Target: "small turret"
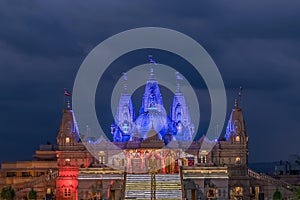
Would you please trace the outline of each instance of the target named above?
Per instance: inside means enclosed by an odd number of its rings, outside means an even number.
[[[113,136],[114,140],[114,142],[124,142],[129,140],[130,139],[130,135],[132,131],[133,127],[133,123],[135,115],[130,93],[128,93],[127,86],[127,78],[126,73],[123,73],[123,92],[121,93],[118,107],[117,112],[115,118],[115,122],[116,123],[111,126],[111,132]]]
[[[247,141],[247,135],[245,127],[245,123],[243,117],[242,109],[240,108],[238,103],[239,103],[237,99],[235,99],[234,108],[233,108],[227,125],[225,137],[226,141],[231,141],[232,143],[237,142],[242,143],[246,143]]]
[[[57,143],[59,147],[62,146],[73,146],[80,142],[78,129],[74,114],[72,109],[71,102],[68,100],[66,100],[65,109],[64,107],[63,114],[60,126],[59,131],[57,138]]]
[[[191,121],[184,95],[181,91],[179,81],[183,79],[180,75],[179,72],[176,72],[177,85],[176,92],[175,92],[172,104],[170,111],[170,115],[171,123],[172,121],[171,127],[176,127],[175,132],[176,130],[176,138],[181,141],[192,141],[192,137],[194,133],[194,126],[192,122]]]
[[[69,193],[68,199],[77,199],[78,177],[78,167],[86,167],[90,165],[92,158],[87,152],[79,137],[79,133],[77,125],[70,100],[66,100],[66,102],[57,138],[58,149],[56,152],[58,171],[58,176],[56,179],[56,199],[64,199],[66,191],[70,192]],[[71,96],[69,94],[64,96]]]
[[[243,116],[242,109],[240,108],[238,99],[235,99],[234,106],[231,113],[228,123],[225,136],[225,141],[220,140],[219,144],[219,148],[222,149],[219,155],[220,157],[214,161],[214,162],[218,163],[222,165],[229,165],[238,166],[236,165],[242,166],[240,165],[246,166],[248,162],[248,137],[246,131],[245,124]]]
[[[144,148],[163,148],[165,145],[164,141],[163,141],[161,136],[160,133],[159,133],[154,129],[153,124],[151,130],[147,133],[146,138],[143,140],[142,141],[141,147]]]
[[[164,135],[163,139],[165,143],[165,145],[167,145],[173,140],[173,136],[170,132],[170,129],[168,129],[168,132]]]
[[[154,129],[153,122],[152,124],[152,128],[151,129],[147,134],[145,139],[158,140],[162,140],[162,135],[161,137],[160,133],[159,133]]]

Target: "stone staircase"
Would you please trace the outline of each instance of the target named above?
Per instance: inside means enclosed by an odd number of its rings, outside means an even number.
[[[281,187],[291,191],[295,191],[296,190],[295,186],[292,185],[288,183],[281,180],[276,179],[272,177],[262,173],[258,173],[250,169],[248,169],[248,176],[257,180],[260,180],[276,186],[279,187]]]
[[[15,184],[11,186],[15,189],[16,193],[17,198],[18,197],[21,196],[23,192],[29,189],[33,188],[37,185],[42,183],[51,181],[55,180],[58,175],[58,173],[59,172],[55,171],[50,175],[44,175],[39,177],[33,178],[31,181]]]
[[[180,174],[155,174],[155,189],[156,187],[155,194],[156,200],[181,200],[182,198],[181,182],[180,178]],[[125,199],[127,200],[131,199],[142,200],[151,200],[151,174],[126,174],[125,193]]]

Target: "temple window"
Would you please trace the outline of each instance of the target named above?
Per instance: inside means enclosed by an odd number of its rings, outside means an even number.
[[[207,197],[210,198],[215,198],[216,196],[216,189],[212,188],[209,188],[207,192]]]
[[[65,140],[67,144],[70,143],[70,138],[68,137],[66,137]]]
[[[235,140],[237,141],[235,142],[240,142],[240,136],[236,136]]]
[[[105,164],[106,162],[106,153],[103,151],[99,151],[98,156],[99,165],[100,164]]]
[[[31,176],[30,172],[22,172],[22,177],[30,177]]]
[[[71,192],[70,188],[65,188],[64,191],[64,197],[70,197],[71,196]]]
[[[99,158],[99,163],[101,164],[105,164],[105,156],[104,155],[100,155]]]
[[[8,177],[15,177],[16,176],[16,172],[7,172],[6,175]]]
[[[70,165],[70,159],[66,159],[66,161],[65,159],[66,165]]]
[[[200,161],[199,159],[200,163],[206,163],[207,161],[207,160],[205,155],[200,155]]]

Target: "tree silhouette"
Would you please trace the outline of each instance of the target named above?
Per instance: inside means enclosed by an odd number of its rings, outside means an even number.
[[[299,186],[296,190],[295,194],[295,198],[298,200],[300,200],[300,188]]]
[[[15,196],[15,192],[13,188],[10,186],[9,187],[3,188],[1,192],[1,198],[8,200],[13,200]]]
[[[37,193],[33,188],[29,191],[28,196],[28,198],[31,200],[36,200],[37,198]]]
[[[281,200],[282,199],[282,195],[280,191],[277,189],[279,188],[277,188],[273,195],[273,200]]]

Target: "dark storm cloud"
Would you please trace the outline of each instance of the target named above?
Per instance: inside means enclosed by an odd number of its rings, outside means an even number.
[[[220,70],[228,93],[228,105],[230,111],[239,86],[243,85],[245,89],[243,100],[243,104],[250,140],[250,160],[255,161],[284,159],[291,153],[300,153],[296,141],[300,138],[297,132],[299,123],[300,101],[298,78],[300,71],[299,42],[300,28],[300,14],[298,10],[300,2],[296,0],[283,1],[279,0],[249,1],[222,0],[212,1],[195,1],[180,3],[173,1],[83,1],[79,0],[71,1],[24,1],[9,0],[0,2],[0,87],[1,133],[2,139],[0,152],[5,152],[10,147],[11,155],[1,153],[0,160],[10,160],[30,158],[30,152],[41,143],[50,140],[54,143],[58,129],[63,101],[62,93],[64,86],[71,89],[78,69],[81,63],[90,50],[106,38],[121,31],[142,26],[154,26],[171,28],[182,32],[194,38],[210,53]],[[17,147],[29,150],[23,155],[18,155]],[[200,91],[205,89],[204,85],[199,84],[194,86]],[[277,147],[284,144],[286,149],[279,152]],[[123,64],[130,64],[129,60]],[[270,147],[265,149],[266,144]]]

